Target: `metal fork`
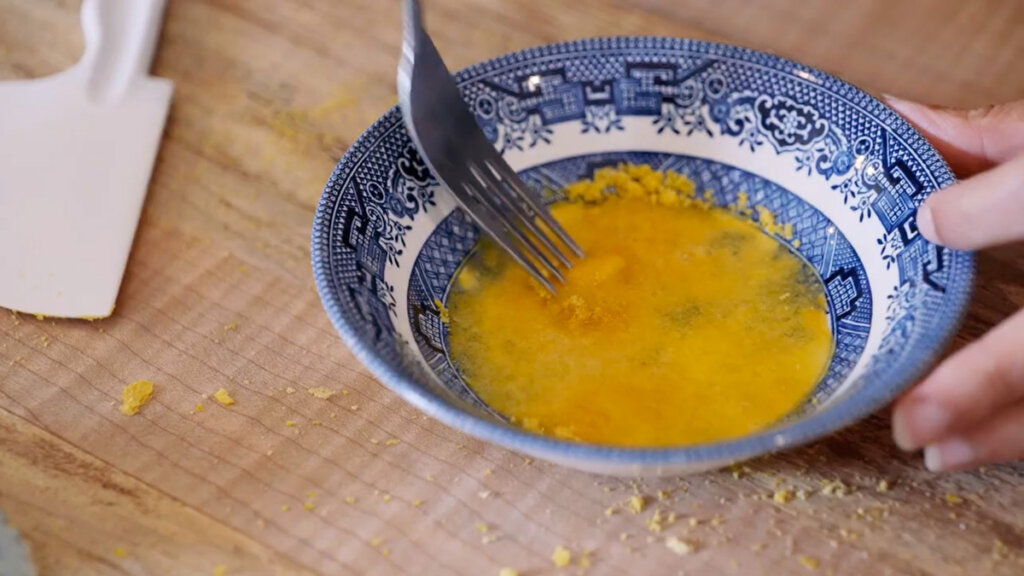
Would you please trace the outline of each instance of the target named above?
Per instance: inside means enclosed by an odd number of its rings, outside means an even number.
[[[567,268],[573,266],[568,256],[556,244],[556,239],[576,257],[582,258],[584,253],[538,200],[531,189],[521,180],[487,139],[461,98],[459,89],[422,24],[419,0],[404,0],[404,26],[403,49],[397,77],[399,103],[407,129],[427,164],[478,225],[550,292],[555,292],[555,286],[543,271],[562,282],[564,277],[549,255]]]

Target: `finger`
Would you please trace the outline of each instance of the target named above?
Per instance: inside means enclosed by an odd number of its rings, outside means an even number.
[[[1024,339],[1024,311],[1020,311],[976,341],[956,353],[946,360],[909,393],[897,402],[893,414],[893,433],[895,442],[905,450],[916,450],[955,433],[967,431],[1004,407],[1024,401],[1024,354],[1021,349],[1021,343]]]
[[[1024,459],[1024,403],[1019,403],[1003,410],[983,423],[965,433],[951,436],[927,446],[925,450],[925,466],[932,471],[948,471],[972,468],[983,464],[1009,462]]]
[[[965,177],[1006,161],[1024,151],[1024,100],[972,110],[959,110],[934,107],[889,96],[883,96],[885,102],[918,129],[940,152],[959,176]]]
[[[919,207],[916,221],[919,231],[931,241],[951,248],[963,250],[974,250],[1024,239],[1024,153],[1007,162],[933,194]]]

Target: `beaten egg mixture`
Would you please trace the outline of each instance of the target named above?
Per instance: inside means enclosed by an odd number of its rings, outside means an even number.
[[[456,276],[447,306],[450,354],[468,385],[486,404],[526,430],[584,442],[625,446],[664,446],[708,442],[740,436],[764,428],[801,405],[825,371],[833,348],[822,284],[811,266],[771,235],[792,239],[792,227],[778,223],[765,208],[748,206],[745,194],[728,210],[712,206],[709,194],[698,196],[691,181],[676,172],[659,173],[647,166],[624,165],[597,171],[595,177],[566,187],[567,201],[552,206],[552,213],[584,250],[587,258],[576,262],[555,296],[547,292],[495,245],[485,239]]]

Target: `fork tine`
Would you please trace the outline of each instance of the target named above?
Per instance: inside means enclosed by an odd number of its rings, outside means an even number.
[[[482,173],[476,165],[470,164],[469,168],[471,172],[481,184],[485,190],[492,191],[498,194],[503,203],[509,207],[518,217],[518,221],[540,242],[549,253],[555,256],[566,268],[572,268],[572,263],[552,241],[549,237],[536,223],[534,217],[522,204],[515,193],[510,188],[507,183],[502,181],[489,168]]]
[[[533,192],[527,188],[503,158],[499,156],[485,163],[499,178],[508,183],[518,196],[530,206],[534,213],[538,215],[545,224],[577,257],[581,258],[585,256],[582,250],[552,216],[544,206],[540,205]]]
[[[564,277],[558,269],[537,247],[531,240],[516,224],[515,220],[509,217],[503,207],[491,193],[493,191],[486,187],[479,189],[468,182],[464,182],[464,186],[471,191],[474,196],[487,205],[488,209],[500,220],[507,230],[511,231],[521,244],[543,267],[549,273],[563,283],[565,282]],[[469,168],[473,173],[473,166]],[[481,183],[486,186],[486,182]]]
[[[484,205],[481,198],[468,182],[463,182],[465,189],[456,194],[460,197],[460,201],[468,214],[480,228],[497,243],[540,284],[553,294],[557,293],[554,285],[516,245],[514,238],[508,233],[506,224],[494,217],[498,214],[485,205]],[[466,205],[467,197],[475,206]]]

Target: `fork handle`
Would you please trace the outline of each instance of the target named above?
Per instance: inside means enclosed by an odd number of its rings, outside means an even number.
[[[404,0],[403,5],[403,12],[404,32],[407,37],[418,38],[425,30],[423,24],[421,13],[421,8],[419,0]]]

